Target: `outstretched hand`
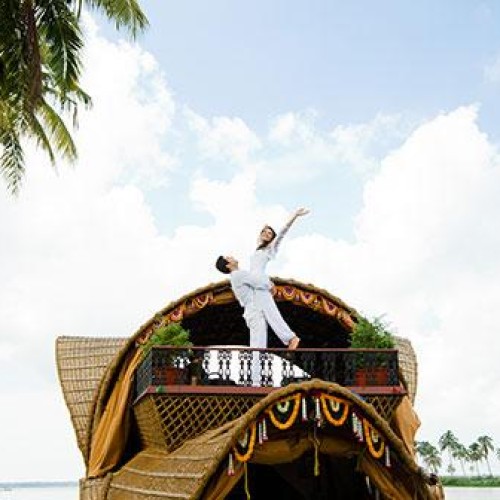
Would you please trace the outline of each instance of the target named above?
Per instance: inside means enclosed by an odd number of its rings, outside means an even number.
[[[295,211],[295,215],[296,217],[301,216],[303,216],[309,213],[310,211],[309,209],[305,208],[299,208]]]

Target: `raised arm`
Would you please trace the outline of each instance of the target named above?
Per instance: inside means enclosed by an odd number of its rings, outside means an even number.
[[[279,245],[286,234],[294,222],[298,217],[303,216],[309,213],[309,210],[305,208],[299,208],[293,212],[286,223],[281,230],[277,233],[276,238],[272,241],[271,245],[270,245],[274,254],[276,253]]]

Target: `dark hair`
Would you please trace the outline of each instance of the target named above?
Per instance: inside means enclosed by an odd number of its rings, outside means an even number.
[[[227,268],[228,262],[223,256],[219,256],[216,261],[215,266],[219,271],[225,274],[229,274],[230,270]]]
[[[266,229],[270,229],[272,231],[273,235],[272,239],[271,240],[266,242],[262,242],[258,245],[257,250],[258,250],[262,249],[266,247],[274,240],[276,236],[276,232],[271,226],[267,225],[266,225],[262,228],[261,233]]]

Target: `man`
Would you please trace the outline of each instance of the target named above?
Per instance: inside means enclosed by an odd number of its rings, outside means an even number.
[[[216,268],[224,274],[228,274],[233,292],[238,301],[244,309],[243,316],[250,331],[250,347],[261,348],[267,347],[267,324],[269,323],[281,341],[291,349],[296,349],[300,339],[290,329],[282,317],[274,301],[262,300],[262,296],[269,296],[273,285],[267,277],[263,276],[257,277],[245,270],[239,269],[238,261],[232,256],[224,257],[220,256],[216,262]],[[255,372],[255,362],[256,356],[254,356],[254,374],[259,372]]]

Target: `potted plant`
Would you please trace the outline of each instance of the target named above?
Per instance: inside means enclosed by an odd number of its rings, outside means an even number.
[[[351,348],[364,349],[391,349],[395,347],[395,341],[392,333],[388,330],[388,326],[383,320],[382,316],[376,317],[370,321],[366,317],[358,316],[357,321],[351,335]],[[356,385],[387,385],[389,377],[387,357],[384,353],[379,353],[372,357],[370,362],[366,353],[360,353],[354,357],[355,374],[354,377]]]
[[[145,358],[154,346],[164,346],[188,348],[194,345],[189,341],[190,335],[189,330],[184,329],[180,323],[173,322],[166,325],[156,328],[146,342],[141,347]],[[162,358],[161,369],[165,372],[163,377],[159,374],[154,375],[161,379],[165,379],[167,385],[178,383],[183,377],[183,369],[175,365],[175,361],[179,354],[179,350],[169,350],[162,353]]]

